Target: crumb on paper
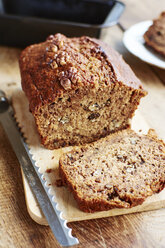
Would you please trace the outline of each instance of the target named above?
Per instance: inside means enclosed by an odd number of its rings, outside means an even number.
[[[55,184],[57,187],[61,187],[64,186],[64,185],[61,179],[57,179],[55,183]]]
[[[52,159],[53,161],[54,157],[53,155],[51,159]]]
[[[51,173],[52,171],[52,169],[48,169],[47,168],[46,173]]]

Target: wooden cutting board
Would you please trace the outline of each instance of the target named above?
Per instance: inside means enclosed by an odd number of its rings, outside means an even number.
[[[58,203],[58,208],[62,211],[64,219],[65,219],[69,222],[83,220],[99,218],[126,214],[145,211],[159,209],[165,207],[165,189],[161,192],[150,197],[141,205],[134,207],[130,209],[112,209],[112,210],[94,213],[85,213],[79,210],[77,206],[76,202],[73,198],[72,194],[64,187],[56,187],[55,182],[59,178],[58,171],[58,164],[59,158],[63,152],[68,151],[72,149],[71,147],[54,150],[50,150],[43,148],[40,144],[39,136],[38,136],[33,117],[29,111],[28,106],[28,102],[24,94],[20,89],[13,94],[13,105],[15,110],[17,122],[18,122],[26,138],[30,148],[30,151],[40,171],[44,176],[45,182],[50,189],[50,192],[53,196],[53,200]],[[22,172],[26,200],[27,206],[28,211],[32,219],[38,223],[43,225],[47,225],[45,218],[42,213],[35,198],[32,193],[23,173]],[[149,128],[148,124],[146,122],[137,110],[132,122],[132,129],[138,132],[140,129],[142,133],[147,133]]]

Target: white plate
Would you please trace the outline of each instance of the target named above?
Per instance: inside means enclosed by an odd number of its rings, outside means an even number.
[[[152,25],[152,21],[145,21],[134,25],[131,27],[126,31],[125,32],[123,38],[123,42],[125,46],[128,50],[130,52],[145,62],[163,69],[165,69],[165,59],[155,53],[152,49],[148,48],[145,46],[145,42],[143,36],[147,29]]]

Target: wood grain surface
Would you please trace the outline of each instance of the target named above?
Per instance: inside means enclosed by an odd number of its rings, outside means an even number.
[[[60,246],[56,241],[49,227],[44,227],[37,224],[29,217],[26,207],[24,196],[21,174],[18,162],[1,126],[0,127],[0,248],[24,248],[28,247],[43,248],[59,248]],[[93,248],[97,247],[110,248],[165,248],[165,209],[128,215],[77,222],[68,224],[73,230],[73,234],[79,239],[80,243],[77,247],[81,248],[86,247]],[[149,92],[148,96],[144,100],[145,106],[142,110],[145,117],[153,128],[159,131],[159,137],[165,133],[165,113],[164,109],[165,103],[165,98],[164,71],[158,69],[150,66],[142,62],[127,52],[122,43],[122,31],[121,27],[125,29],[137,22],[150,18],[155,18],[157,14],[165,8],[165,0],[127,0],[123,0],[127,5],[124,13],[120,21],[120,25],[106,30],[102,35],[102,39],[113,45],[117,50],[123,54],[125,59],[131,66],[135,72],[140,78]],[[0,47],[0,88],[5,90],[10,96],[12,92],[20,83],[20,79],[18,67],[18,57],[21,50],[7,47]]]

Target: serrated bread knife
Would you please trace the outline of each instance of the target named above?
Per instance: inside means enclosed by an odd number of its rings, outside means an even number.
[[[66,220],[62,219],[62,213],[57,208],[57,204],[52,199],[52,195],[49,194],[49,188],[46,186],[41,173],[39,171],[38,167],[36,167],[35,162],[32,157],[33,156],[29,153],[29,149],[22,136],[13,117],[13,110],[8,101],[3,91],[0,91],[0,121],[5,131],[14,151],[23,170],[25,177],[26,177],[31,189],[37,200],[46,218],[48,223],[51,228],[54,235],[58,242],[63,246],[71,246],[79,243],[77,238],[73,237],[71,233],[72,229],[68,228],[66,224]]]

